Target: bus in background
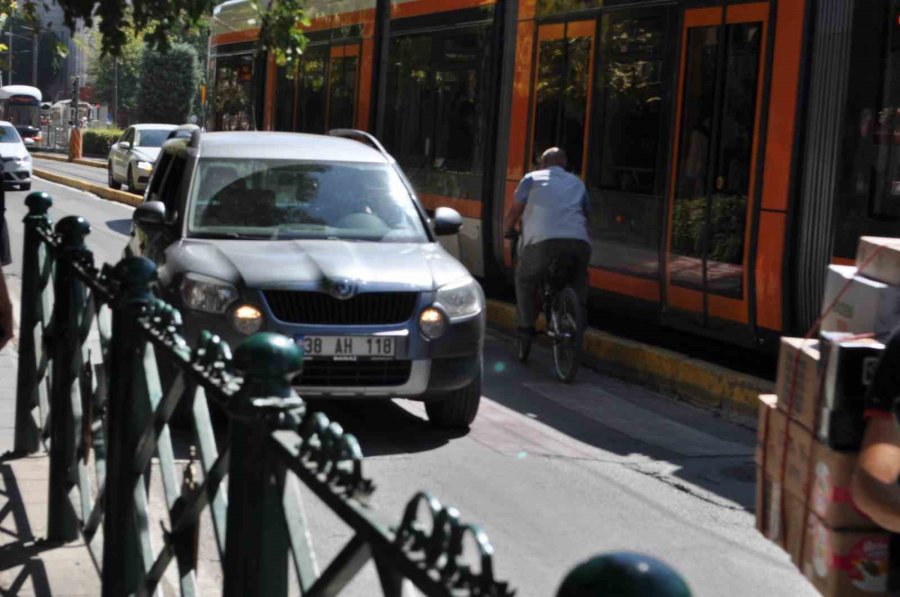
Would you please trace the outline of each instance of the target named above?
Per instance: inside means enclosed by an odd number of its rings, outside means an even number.
[[[16,128],[26,147],[31,148],[42,143],[41,127],[41,112],[42,94],[38,88],[24,85],[9,85],[0,88],[0,112],[3,120],[9,121]]]

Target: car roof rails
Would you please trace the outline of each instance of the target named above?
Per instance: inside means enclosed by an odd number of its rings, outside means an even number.
[[[332,129],[327,132],[327,135],[337,137],[351,139],[370,146],[378,151],[390,162],[394,161],[392,157],[374,135],[362,130],[345,128]]]

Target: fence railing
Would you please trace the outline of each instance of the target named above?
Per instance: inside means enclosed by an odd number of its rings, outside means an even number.
[[[493,549],[485,533],[427,493],[414,494],[395,525],[384,524],[368,503],[375,486],[364,473],[362,452],[356,439],[321,413],[310,413],[289,382],[302,369],[302,352],[292,339],[262,332],[243,341],[234,352],[216,336],[204,331],[193,350],[183,338],[181,313],[152,294],[157,267],[145,258],[130,258],[98,268],[85,242],[91,228],[84,218],[69,215],[52,227],[48,213],[53,201],[46,193],[31,193],[26,199],[16,414],[15,452],[24,454],[48,450],[50,465],[47,541],[66,542],[83,537],[101,578],[103,596],[156,595],[166,574],[180,595],[198,595],[201,519],[205,514],[211,528],[213,558],[221,570],[219,591],[227,597],[253,595],[286,596],[292,578],[303,596],[338,595],[370,561],[374,563],[383,595],[400,597],[405,580],[429,596],[509,597],[514,591],[494,576]],[[618,595],[688,597],[690,591],[678,575],[655,559],[628,553],[601,556],[577,566],[564,580],[557,597],[595,595],[598,588],[615,586]],[[304,487],[351,529],[352,537],[322,571],[317,563],[301,495]],[[192,438],[188,459],[176,459],[176,446],[169,424],[176,412],[185,414]],[[153,541],[153,509],[164,512],[161,540]],[[213,410],[227,422],[227,434],[215,433]],[[153,470],[158,470],[161,498],[151,490]]]
[[[400,595],[404,578],[427,595],[512,595],[506,583],[494,579],[493,551],[486,535],[477,526],[461,523],[458,512],[423,492],[412,497],[396,526],[381,523],[367,502],[375,486],[364,473],[362,452],[355,438],[321,413],[310,413],[289,382],[302,366],[301,349],[287,337],[264,333],[249,337],[234,352],[217,337],[205,332],[193,351],[182,336],[180,312],[152,295],[156,266],[144,258],[132,258],[98,269],[84,241],[91,229],[83,218],[68,215],[52,228],[48,212],[53,200],[45,194],[33,193],[27,198],[15,447],[26,454],[48,447],[50,458],[48,541],[66,542],[83,536],[101,575],[104,595],[152,595],[173,563],[181,595],[196,595],[200,514],[209,513],[225,595],[288,595],[289,568],[304,595],[337,595],[369,561],[374,562],[384,594]],[[302,484],[352,529],[353,536],[329,565],[318,571],[300,495]],[[177,462],[169,423],[176,410],[189,413],[197,464]],[[159,548],[151,540],[151,473],[158,468],[168,523]],[[223,412],[228,421],[227,439],[218,439],[210,408]]]

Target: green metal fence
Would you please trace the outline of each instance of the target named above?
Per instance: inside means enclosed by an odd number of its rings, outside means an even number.
[[[384,595],[400,595],[404,578],[426,595],[512,596],[507,584],[494,578],[493,551],[486,535],[478,527],[462,523],[458,513],[424,492],[413,496],[396,525],[384,525],[366,503],[375,486],[364,474],[362,452],[355,438],[322,414],[309,412],[288,381],[302,368],[301,350],[287,337],[262,333],[248,338],[234,352],[217,337],[204,332],[193,351],[181,335],[181,317],[177,310],[152,295],[156,266],[144,258],[130,258],[98,270],[84,240],[91,230],[85,219],[69,215],[52,228],[48,212],[53,200],[44,193],[27,196],[15,448],[25,454],[48,448],[50,459],[48,541],[66,542],[83,536],[101,576],[104,596],[154,595],[166,571],[174,564],[181,595],[197,595],[198,536],[201,514],[209,511],[225,596],[287,595],[291,568],[303,595],[337,595],[369,561],[374,562]],[[300,497],[302,484],[352,529],[353,537],[331,562],[318,572]],[[176,461],[169,423],[179,404],[190,420],[197,463]],[[160,547],[151,542],[150,477],[156,457],[168,518]],[[211,416],[211,406],[227,414],[227,440],[217,439]]]

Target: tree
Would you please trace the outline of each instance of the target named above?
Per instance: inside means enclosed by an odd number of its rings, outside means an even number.
[[[89,75],[94,80],[97,100],[102,103],[109,105],[112,111],[116,93],[116,83],[118,87],[117,109],[133,115],[136,110],[140,80],[141,67],[144,50],[143,40],[138,36],[133,36],[123,49],[121,56],[117,60],[110,56],[99,56],[89,67]]]
[[[137,101],[139,117],[144,122],[153,122],[179,124],[186,122],[191,113],[194,98],[199,80],[199,69],[197,51],[188,44],[176,43],[164,52],[150,48],[145,48],[141,63],[139,90],[139,96]]]
[[[89,29],[96,29],[101,39],[102,55],[120,56],[128,43],[129,31],[143,35],[148,47],[165,52],[179,32],[198,28],[220,0],[55,0],[63,10],[65,23],[73,33],[79,20]],[[270,52],[280,66],[293,66],[301,55],[307,40],[301,29],[310,24],[305,9],[306,0],[264,0],[252,2],[260,24],[259,49]],[[41,29],[40,14],[43,0],[0,0],[0,28],[5,19],[18,9],[29,26]]]

